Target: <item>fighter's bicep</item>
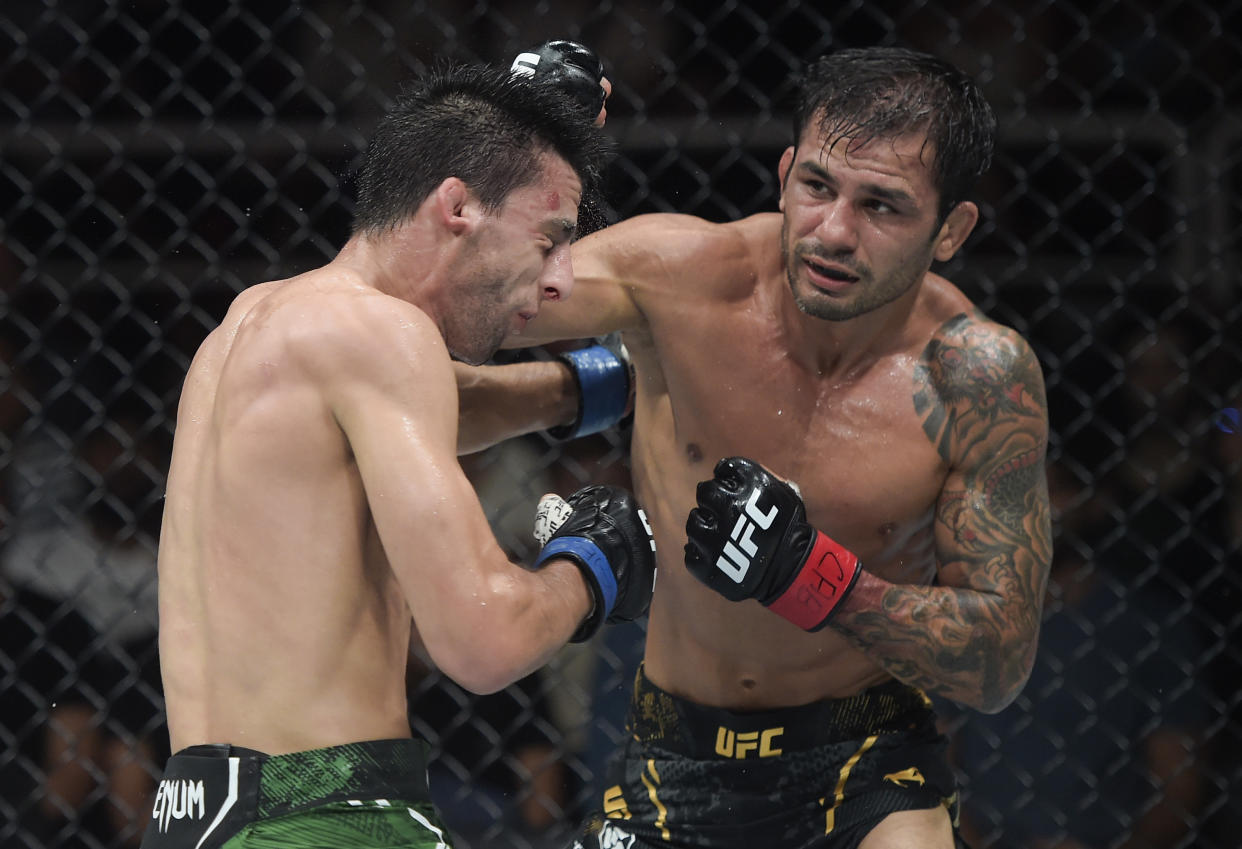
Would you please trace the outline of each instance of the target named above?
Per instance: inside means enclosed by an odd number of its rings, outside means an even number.
[[[926,434],[950,470],[936,507],[936,542],[942,582],[1007,596],[1016,594],[1024,598],[1041,593],[1050,555],[1049,509],[1044,464],[1048,432],[1046,402],[1040,368],[1028,345],[1011,331],[963,315],[945,325],[925,351],[916,380],[915,404]]]
[[[1043,464],[1028,456],[1010,458],[1008,469],[999,468],[972,480],[970,475],[954,476],[942,491],[936,506],[935,542],[940,583],[1011,598],[1034,599],[1041,593],[1050,555],[1047,488],[1041,477]]]
[[[448,355],[434,329],[421,321],[377,321],[366,338],[356,338],[332,366],[325,389],[334,416],[344,433],[365,492],[367,506],[393,570],[402,578],[411,570],[448,566],[454,555],[450,540],[489,538],[487,521],[456,459],[457,389]]]

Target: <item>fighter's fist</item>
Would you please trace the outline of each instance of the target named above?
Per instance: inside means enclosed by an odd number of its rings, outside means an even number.
[[[541,497],[537,507],[533,533],[534,538],[541,548],[549,541],[554,533],[560,528],[572,513],[573,509],[566,500],[553,493],[548,493]]]
[[[565,557],[574,561],[580,568],[594,599],[594,607],[572,638],[573,643],[591,638],[603,622],[611,624],[637,619],[648,610],[656,574],[655,543],[646,515],[628,491],[619,487],[595,485],[578,490],[565,502],[554,496],[544,496],[536,518],[536,538],[541,540],[542,549],[534,560],[536,568],[552,557]]]
[[[602,125],[602,111],[607,94],[602,61],[592,50],[578,43],[564,40],[547,41],[530,51],[519,53],[511,64],[510,73],[529,76],[538,81],[555,85],[582,107],[583,114]]]
[[[635,370],[620,333],[614,332],[600,338],[597,344],[559,354],[558,358],[569,366],[578,394],[578,407],[573,423],[548,429],[549,434],[557,439],[568,440],[600,432],[618,423],[633,410],[636,389]]]
[[[690,512],[686,528],[689,541],[685,548],[687,567],[698,579],[732,601],[753,598],[805,630],[818,630],[826,625],[835,609],[851,590],[861,568],[856,556],[805,522],[805,507],[796,489],[747,458],[735,457],[722,460],[715,466],[713,479],[698,484],[697,507]]]

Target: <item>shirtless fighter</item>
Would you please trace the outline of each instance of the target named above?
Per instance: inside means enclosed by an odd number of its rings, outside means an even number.
[[[637,492],[650,513],[664,566],[649,616],[646,648],[629,715],[630,737],[600,800],[602,821],[578,845],[638,847],[952,847],[957,793],[926,693],[994,713],[1014,700],[1031,669],[1050,554],[1049,513],[1044,472],[1048,417],[1040,367],[1027,343],[1010,329],[987,320],[957,288],[929,268],[954,256],[976,225],[979,210],[966,196],[991,159],[996,119],[976,86],[958,70],[930,56],[893,48],[841,50],[811,65],[803,81],[791,145],[779,160],[780,210],[722,224],[674,214],[639,215],[576,243],[574,297],[545,309],[510,345],[621,332],[637,372],[631,464]],[[551,361],[461,371],[463,448],[473,448],[525,428],[607,426],[624,408],[625,364],[597,345],[570,354],[570,369]]]
[[[181,397],[159,554],[160,650],[172,750],[143,843],[148,849],[236,847],[444,847],[449,841],[426,793],[426,743],[410,738],[404,680],[412,628],[442,672],[476,693],[496,690],[539,667],[570,638],[584,641],[605,621],[629,620],[646,612],[653,581],[654,547],[644,518],[627,491],[591,486],[569,497],[570,513],[528,571],[508,562],[456,457],[457,397],[451,358],[482,363],[547,302],[567,297],[573,284],[569,245],[582,195],[601,168],[607,146],[591,117],[542,86],[498,70],[459,68],[439,71],[403,95],[381,123],[363,161],[354,234],[328,265],[292,278],[258,285],[243,292],[194,357]]]

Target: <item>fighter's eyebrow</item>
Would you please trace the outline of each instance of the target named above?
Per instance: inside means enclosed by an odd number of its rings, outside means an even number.
[[[798,170],[806,172],[822,181],[835,184],[835,180],[829,172],[819,163],[807,160],[798,163]]]
[[[881,186],[874,184],[864,184],[863,188],[876,197],[880,199],[890,201],[899,204],[913,205],[915,202],[913,197],[905,191]]]
[[[915,201],[911,195],[903,190],[883,186],[873,183],[864,183],[861,187],[868,193],[882,200],[889,201],[894,203],[914,205]],[[835,188],[839,183],[823,166],[818,163],[806,161],[799,164],[799,170],[806,172],[811,176]]]
[[[554,219],[549,222],[548,231],[550,237],[555,242],[567,241],[571,239],[577,227],[576,222],[563,218],[561,219]]]

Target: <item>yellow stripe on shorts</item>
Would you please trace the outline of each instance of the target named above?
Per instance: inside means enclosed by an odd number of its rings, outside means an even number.
[[[649,797],[657,810],[658,815],[654,825],[660,829],[662,838],[666,841],[672,840],[666,826],[667,816],[667,810],[658,798],[656,786],[660,780],[653,760],[649,759],[647,763],[647,770],[653,778],[649,779],[646,773],[640,776],[648,791]]]
[[[865,739],[859,749],[842,767],[836,787],[833,802],[826,812],[826,827],[825,834],[830,834],[835,827],[835,814],[837,807],[843,802],[845,785],[852,770],[864,754],[873,746],[877,739],[877,735],[872,735]],[[820,799],[823,804],[827,799]]]

